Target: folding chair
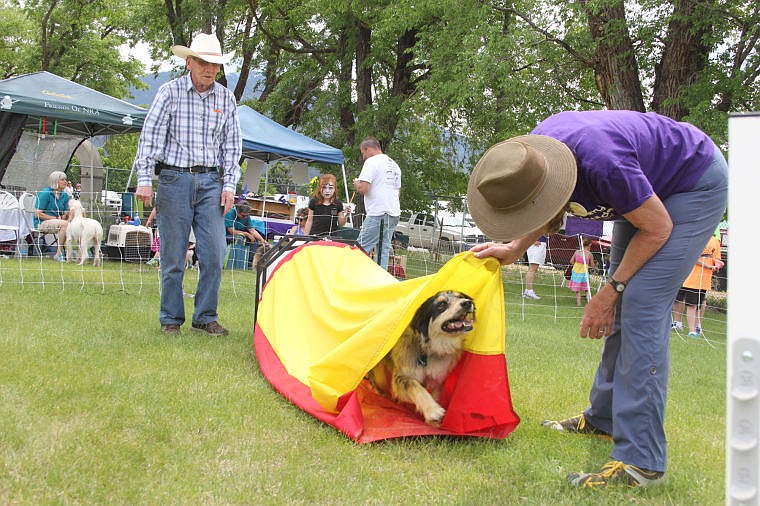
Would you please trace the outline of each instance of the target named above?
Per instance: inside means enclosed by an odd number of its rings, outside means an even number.
[[[6,236],[6,232],[12,232],[14,239],[14,255],[18,252],[20,233],[21,208],[19,202],[13,194],[4,190],[0,190],[0,236]],[[7,240],[0,237],[0,241]]]
[[[32,241],[29,245],[28,256],[40,256],[47,251],[48,246],[56,246],[58,239],[57,234],[41,234],[38,229],[34,225],[34,219],[36,212],[36,195],[29,192],[23,192],[19,198],[19,202],[21,210],[21,215],[26,228],[30,231]],[[53,236],[49,245],[45,239],[46,236]]]
[[[225,269],[248,270],[249,266],[249,255],[251,254],[249,246],[241,235],[228,237],[227,250],[224,263]]]

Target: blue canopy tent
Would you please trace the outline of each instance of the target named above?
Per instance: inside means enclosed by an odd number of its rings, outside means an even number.
[[[313,162],[319,162],[340,165],[343,177],[346,198],[345,202],[349,202],[348,189],[344,165],[344,158],[341,150],[322,143],[288,128],[276,122],[247,106],[239,106],[238,110],[243,138],[243,157],[257,159],[267,164],[274,161],[283,160],[308,163]]]
[[[284,160],[308,162],[321,162],[339,165],[343,165],[344,160],[342,151],[322,143],[279,124],[247,106],[239,106],[238,110],[243,138],[243,156],[247,158],[254,158],[267,162],[279,160]]]

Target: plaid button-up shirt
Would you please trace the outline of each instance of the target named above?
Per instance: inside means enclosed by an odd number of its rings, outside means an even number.
[[[239,162],[242,150],[242,136],[234,93],[216,81],[210,90],[200,94],[194,87],[189,74],[161,85],[150,107],[143,126],[134,165],[138,178],[138,186],[150,186],[152,173],[156,162],[161,161],[166,164],[180,167],[203,166],[217,166],[224,177],[223,190],[234,192],[241,173]]]

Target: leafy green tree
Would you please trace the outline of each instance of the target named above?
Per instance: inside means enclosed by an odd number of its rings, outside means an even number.
[[[29,41],[34,38],[35,27],[32,21],[17,7],[6,0],[1,0],[0,5],[0,78],[4,79],[28,72],[29,64],[33,58]]]
[[[464,175],[455,178],[456,167],[447,162],[441,131],[415,99],[421,82],[427,79],[426,63],[416,54],[415,47],[424,28],[435,22],[436,11],[433,3],[422,2],[416,11],[411,2],[330,2],[321,0],[297,2],[278,0],[260,2],[260,10],[256,17],[258,31],[263,34],[260,64],[264,69],[265,80],[260,101],[251,105],[284,124],[296,126],[305,133],[332,145],[343,146],[349,180],[358,175],[361,165],[357,145],[368,134],[377,137],[386,152],[401,164],[404,175],[403,205],[408,208],[426,200],[428,193],[439,190],[438,185],[467,179]]]
[[[129,180],[139,138],[139,133],[129,133],[131,134],[114,135],[109,137],[105,144],[99,149],[103,166],[109,168],[107,180],[105,182],[108,190],[123,192],[128,186],[136,186],[137,182],[135,173]]]
[[[250,68],[261,71],[260,98],[248,104],[283,124],[343,150],[349,180],[359,174],[362,162],[357,148],[367,134],[379,138],[385,152],[397,160],[403,171],[402,206],[416,210],[425,209],[433,195],[464,195],[469,170],[486,147],[509,136],[526,133],[547,116],[565,109],[623,108],[654,111],[697,124],[720,143],[726,139],[727,112],[760,109],[760,4],[749,0],[628,0],[484,0],[477,2],[447,0],[127,0],[117,5],[113,0],[39,0],[6,2],[0,3],[4,17],[0,25],[0,71],[10,76],[35,62],[60,68],[63,75],[117,91],[130,74],[111,59],[117,41],[148,42],[155,60],[168,60],[172,44],[187,44],[198,31],[216,32],[226,51],[235,50],[243,78],[234,92],[240,97]],[[74,65],[84,60],[86,69]]]
[[[140,7],[133,12],[129,24],[132,42],[143,42],[149,44],[151,57],[154,62],[150,70],[157,73],[160,62],[169,61],[172,55],[170,50],[173,45],[189,46],[194,36],[200,33],[214,33],[220,41],[224,52],[235,52],[236,62],[240,67],[240,78],[233,92],[238,100],[242,97],[252,66],[253,54],[257,49],[255,34],[253,32],[256,0],[223,0],[219,1],[203,0],[131,0],[139,3]],[[174,59],[175,70],[178,74],[184,70],[184,62]],[[223,67],[217,80],[226,86],[227,82]]]
[[[123,58],[118,48],[129,40],[122,26],[130,10],[128,1],[105,0],[96,2],[85,0],[19,0],[4,2],[2,15],[12,23],[3,34],[3,50],[14,54],[12,58],[0,60],[13,63],[4,67],[6,76],[44,70],[116,97],[127,97],[129,87],[145,87],[139,77],[142,73],[142,64],[134,58]]]
[[[128,170],[132,168],[133,163],[136,152],[140,133],[130,133],[128,134],[114,135],[109,137],[105,144],[99,150],[104,166]]]
[[[698,125],[719,142],[725,139],[726,112],[757,109],[760,86],[760,56],[758,52],[760,5],[744,0],[725,0],[713,2],[694,0],[625,2],[621,0],[584,0],[572,4],[559,0],[527,0],[523,2],[494,1],[490,4],[495,10],[513,14],[523,26],[562,52],[578,69],[577,75],[590,74],[605,107],[655,111],[680,120],[688,120]],[[550,83],[560,87],[562,82],[552,79]],[[573,108],[582,104],[566,104],[564,108]]]

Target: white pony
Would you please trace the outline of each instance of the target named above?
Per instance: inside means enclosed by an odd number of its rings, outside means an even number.
[[[66,261],[72,261],[73,244],[78,244],[78,254],[80,258],[79,264],[83,265],[88,257],[88,251],[90,247],[94,247],[94,254],[93,265],[98,266],[101,262],[101,243],[103,235],[103,230],[101,224],[96,220],[84,217],[84,209],[79,200],[73,199],[69,199],[69,224],[66,230],[66,239],[65,243],[66,251]]]

